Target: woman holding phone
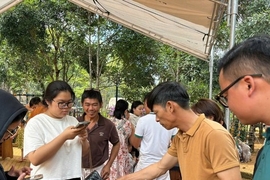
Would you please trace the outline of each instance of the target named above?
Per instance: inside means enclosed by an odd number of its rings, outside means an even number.
[[[89,149],[89,143],[87,139],[86,126],[75,128],[78,123],[77,119],[68,115],[75,99],[75,95],[71,87],[65,81],[52,81],[47,87],[44,96],[43,102],[47,109],[44,113],[39,114],[32,118],[25,127],[24,146],[24,156],[27,156],[31,163],[30,167],[32,168],[31,175],[43,174],[43,179],[65,179],[80,180],[82,175],[81,168],[81,162],[82,156],[88,153]]]

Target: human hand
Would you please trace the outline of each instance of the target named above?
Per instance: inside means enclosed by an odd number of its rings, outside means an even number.
[[[103,180],[104,179],[105,180],[109,178],[110,170],[110,168],[108,164],[106,164],[103,168],[101,172],[101,176]]]
[[[88,140],[88,134],[86,128],[84,130],[83,128],[81,132],[78,136],[80,137],[81,142],[86,141],[84,140]]]
[[[13,165],[9,171],[8,170],[8,175],[13,177],[17,177],[21,178],[22,176],[22,180],[26,175],[30,175],[30,173],[32,169],[29,167],[24,167],[20,169],[15,169]]]
[[[70,126],[66,128],[63,132],[63,133],[68,141],[68,139],[74,139],[77,135],[82,134],[84,134],[86,130],[86,127],[74,128],[74,126]]]
[[[26,175],[26,173],[22,173],[18,178],[17,180],[24,180]]]

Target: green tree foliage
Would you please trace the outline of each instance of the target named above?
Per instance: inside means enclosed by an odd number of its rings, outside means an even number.
[[[186,87],[190,95],[191,103],[195,102],[198,98],[208,98],[209,90],[209,63],[196,58],[183,52],[177,50],[173,48],[166,45],[162,45],[160,49],[159,58],[157,62],[158,66],[156,74],[160,82],[169,81],[175,81],[183,83]],[[216,86],[217,88],[217,83]]]
[[[268,0],[257,0],[253,1],[247,0],[241,0],[239,2],[236,26],[235,37],[235,42],[237,43],[249,37],[260,34],[269,34],[269,27],[270,1]],[[229,48],[230,27],[230,23],[226,23],[229,16],[227,13],[224,17],[219,29],[217,38],[215,43],[217,47],[215,48],[219,49],[218,52],[220,52],[220,50],[225,51]]]
[[[87,18],[88,12],[73,4],[63,0],[55,1],[54,0],[48,1],[29,0],[20,4],[15,8],[1,15],[0,28],[1,41],[3,45],[6,41],[7,46],[5,54],[8,59],[7,63],[14,71],[16,73],[20,72],[20,78],[40,84],[41,89],[44,89],[46,83],[53,80],[60,79],[67,81],[71,81],[81,68],[75,65],[83,56],[83,55],[74,51],[79,49],[76,47],[85,48],[87,43],[85,40],[85,35],[88,30],[88,26],[84,26],[87,22]]]
[[[87,39],[88,44],[91,40],[91,50],[90,48],[91,57],[92,69],[91,67],[92,74],[91,74],[93,78],[96,78],[100,76],[106,71],[107,56],[111,53],[113,47],[112,44],[113,39],[116,37],[118,31],[119,25],[118,25],[99,16],[91,13],[89,18],[89,30],[87,34],[85,34]],[[81,59],[80,64],[89,74],[89,43],[86,48],[82,49],[81,48],[76,50],[77,52],[83,51],[83,56]],[[98,43],[98,41],[97,34],[100,38]],[[99,60],[99,64],[97,64],[97,59]],[[99,72],[97,72],[97,69],[99,69]],[[90,37],[91,35],[91,39],[90,41]]]
[[[133,31],[125,28],[121,27],[118,32],[117,37],[113,41],[113,50],[111,56],[115,61],[114,65],[114,69],[111,74],[115,74],[115,71],[120,80],[121,84],[125,84],[125,86],[121,86],[121,90],[124,97],[131,101],[138,100],[142,100],[146,90],[152,87],[155,83],[155,63],[157,63],[158,55],[158,46],[156,41]]]
[[[264,34],[270,34],[269,28],[270,26],[270,8],[268,8],[268,9],[264,11],[259,13],[255,13],[243,20],[241,24],[240,22],[237,32],[236,40],[237,38],[238,42],[253,36],[255,35]]]
[[[16,82],[20,81],[22,84],[21,88],[26,89],[23,85],[26,82],[21,81],[23,77],[29,81],[38,83],[43,91],[47,83],[53,80],[60,79],[76,84],[83,84],[83,83],[73,82],[79,79],[78,75],[82,74],[82,70],[89,72],[89,48],[90,44],[91,54],[92,77],[97,78],[105,71],[106,67],[107,56],[112,52],[112,41],[117,33],[118,25],[101,18],[94,14],[90,13],[67,1],[63,0],[56,1],[52,0],[48,1],[29,0],[22,3],[15,8],[7,12],[1,16],[0,31],[2,47],[5,47],[4,55],[1,59],[8,68],[13,70],[7,79],[12,82]],[[90,78],[84,78],[84,83],[84,87],[89,86]],[[100,37],[100,41],[97,41],[97,32]],[[92,36],[92,42],[90,43],[89,36]],[[16,19],[21,19],[19,24]],[[89,23],[89,14],[91,18]],[[35,34],[30,32],[39,32]],[[22,43],[26,41],[29,44]],[[99,62],[97,65],[97,58]]]
[[[34,54],[37,50],[39,46],[45,45],[44,41],[46,37],[45,29],[45,25],[42,20],[43,19],[40,13],[38,13],[38,9],[35,8],[29,4],[22,4],[16,8],[16,10],[8,12],[10,13],[5,13],[1,20],[1,39],[6,39],[8,44],[12,47],[25,52],[29,52]]]

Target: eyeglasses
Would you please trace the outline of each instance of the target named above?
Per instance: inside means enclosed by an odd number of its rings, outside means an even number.
[[[258,77],[262,77],[262,74],[250,74],[248,75],[244,75],[238,78],[229,85],[217,95],[216,94],[215,98],[219,103],[225,107],[228,107],[227,100],[228,99],[224,96],[222,95],[238,82],[246,76]]]
[[[18,129],[18,127],[14,128],[16,129],[11,130],[11,131],[7,129],[6,132],[8,132],[10,136],[14,136],[16,133]]]
[[[58,103],[59,110],[60,109],[69,108],[73,107],[74,103],[75,102],[56,102],[55,100],[51,100],[53,101],[57,103]]]

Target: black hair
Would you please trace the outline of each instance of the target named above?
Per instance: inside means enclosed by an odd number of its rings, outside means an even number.
[[[130,113],[134,113],[134,110],[132,109],[136,109],[138,106],[143,105],[143,102],[139,101],[134,101],[131,106]]]
[[[236,45],[230,50],[219,60],[218,65],[218,73],[222,70],[227,79],[234,80],[239,77],[248,74],[263,74],[268,82],[270,82],[270,73],[269,69],[270,65],[270,35],[259,35],[250,38]]]
[[[128,108],[128,102],[122,99],[121,99],[117,101],[115,107],[115,109],[113,115],[115,118],[120,119],[123,117],[125,117],[125,112]]]
[[[147,101],[150,96],[151,93],[149,92],[146,94],[145,95],[143,101],[143,102]]]
[[[84,91],[81,97],[81,103],[83,103],[86,98],[93,99],[97,99],[100,104],[102,104],[103,100],[102,102],[102,97],[100,92],[99,90],[91,89],[89,90],[84,90]]]
[[[29,102],[29,106],[32,107],[33,107],[33,106],[38,104],[42,101],[40,97],[35,97],[31,98],[31,100]]]
[[[156,105],[160,105],[163,107],[165,107],[167,102],[170,101],[176,102],[178,105],[184,109],[189,109],[189,96],[187,92],[184,87],[180,83],[174,82],[163,82],[158,85],[151,91],[149,96],[147,100],[147,105],[152,112],[153,110],[153,106]]]
[[[75,94],[74,92],[68,83],[64,81],[59,80],[55,80],[57,81],[54,81],[50,83],[49,84],[46,89],[44,95],[43,104],[47,106],[47,102],[46,104],[45,100],[49,102],[51,102],[60,92],[67,91],[71,94],[72,101],[76,100],[75,99]]]

